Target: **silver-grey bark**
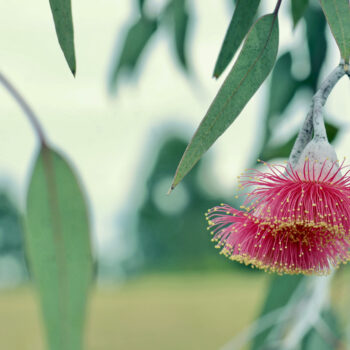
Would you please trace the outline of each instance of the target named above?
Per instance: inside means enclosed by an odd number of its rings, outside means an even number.
[[[348,73],[349,76],[348,66],[347,68],[342,61],[339,66],[336,67],[322,83],[319,89],[313,97],[309,112],[308,113],[291,152],[289,159],[289,163],[294,167],[298,161],[301,154],[307,144],[311,141],[313,132],[315,142],[322,141],[328,141],[323,116],[323,108],[332,90],[341,77]]]

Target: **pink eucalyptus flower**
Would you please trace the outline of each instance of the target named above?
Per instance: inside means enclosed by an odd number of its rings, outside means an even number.
[[[335,153],[326,142],[316,143],[312,140],[302,153],[297,166],[267,165],[270,172],[262,172],[258,170],[251,170],[241,177],[241,188],[252,188],[243,206],[238,210],[225,204],[211,209],[206,215],[218,248],[222,248],[221,253],[233,260],[272,272],[294,274],[324,274],[350,258],[348,250],[350,245],[350,183],[349,170],[335,160]],[[346,172],[341,176],[341,170]]]

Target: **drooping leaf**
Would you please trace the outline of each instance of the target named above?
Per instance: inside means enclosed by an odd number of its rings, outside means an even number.
[[[137,0],[138,4],[138,5],[140,12],[143,12],[144,8],[144,7],[146,0]]]
[[[232,123],[269,74],[275,62],[278,49],[278,19],[273,13],[260,18],[249,32],[241,52],[234,66],[219,91],[189,144],[178,166],[171,188],[175,187],[198,161],[201,157],[216,140]]]
[[[54,21],[57,37],[60,45],[72,74],[75,76],[76,72],[76,63],[74,43],[74,32],[73,25],[71,4],[71,0],[50,0],[50,5]]]
[[[349,0],[320,0],[321,5],[330,28],[335,39],[338,45],[340,52],[342,58],[348,63],[350,58],[350,5]]]
[[[310,6],[305,13],[306,24],[307,34],[307,42],[309,51],[310,61],[310,65],[311,67],[309,76],[307,80],[308,85],[315,91],[316,91],[318,84],[319,77],[321,69],[324,63],[327,52],[327,43],[325,30],[326,28],[326,22],[323,14],[321,9]]]
[[[176,52],[179,60],[184,69],[188,69],[188,64],[186,54],[186,43],[188,28],[189,14],[186,8],[186,0],[173,0],[173,4],[174,28],[174,32]]]
[[[294,96],[298,87],[298,83],[295,79],[292,74],[291,68],[292,64],[292,56],[290,52],[286,52],[286,53],[279,57],[273,70],[270,88],[268,115],[269,117],[282,114]]]
[[[36,160],[27,195],[27,230],[26,241],[30,265],[39,295],[43,313],[49,347],[50,350],[83,350],[83,334],[86,304],[92,277],[92,261],[88,217],[86,204],[81,188],[74,172],[68,163],[61,155],[45,146],[41,150]]]
[[[238,0],[235,9],[234,13],[225,36],[215,67],[213,75],[214,77],[218,78],[227,67],[237,51],[252,24],[261,0]]]
[[[291,0],[291,7],[293,20],[294,26],[295,28],[296,26],[301,18],[302,18],[305,11],[309,3],[309,0]]]
[[[115,61],[112,66],[112,72],[110,78],[110,88],[112,92],[115,89],[120,72],[124,70],[131,74],[135,68],[144,49],[152,36],[155,32],[157,28],[157,21],[149,18],[144,15],[142,15],[137,21],[129,30],[124,41],[123,47],[120,55],[118,60]]]
[[[285,143],[273,146],[267,146],[263,149],[261,154],[260,154],[259,158],[265,161],[268,161],[272,159],[279,158],[288,158],[290,154],[297,137],[297,133],[295,135],[286,141]],[[339,131],[339,127],[332,124],[328,122],[325,122],[326,130],[329,142],[331,143],[335,140],[337,136]]]
[[[273,276],[271,279],[265,302],[260,313],[259,317],[262,317],[273,311],[285,306],[288,302],[293,294],[302,282],[304,277],[299,275],[286,275],[282,276]],[[272,327],[271,327],[257,335],[252,343],[251,350],[266,349],[262,346],[264,345]]]

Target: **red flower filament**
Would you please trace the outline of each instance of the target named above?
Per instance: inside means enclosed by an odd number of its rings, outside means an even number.
[[[327,274],[330,269],[348,261],[350,257],[348,250],[350,245],[350,178],[347,170],[343,176],[340,172],[346,168],[341,164],[327,160],[323,163],[311,162],[306,160],[302,169],[297,171],[290,166],[278,166],[268,165],[270,172],[266,173],[256,170],[250,171],[241,177],[241,188],[253,187],[240,211],[224,204],[210,209],[206,215],[209,223],[209,227],[214,235],[213,240],[218,242],[216,248],[222,248],[221,253],[233,260],[272,272],[294,274]]]

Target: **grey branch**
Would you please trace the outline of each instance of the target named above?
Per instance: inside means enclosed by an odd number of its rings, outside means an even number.
[[[307,115],[302,127],[295,142],[291,153],[289,157],[289,163],[294,167],[298,161],[302,152],[306,146],[311,140],[312,139],[313,127],[313,102],[310,109],[310,110]]]
[[[312,102],[310,108],[303,125],[299,133],[289,158],[289,163],[294,167],[298,161],[301,154],[306,145],[311,141],[313,131],[315,141],[327,140],[327,136],[324,123],[323,114],[323,108],[332,90],[341,77],[348,73],[345,69],[343,61],[341,64],[335,68],[323,82],[318,90],[312,99]]]
[[[27,117],[33,128],[37,134],[40,141],[42,145],[46,145],[47,144],[45,134],[37,117],[32,109],[29,105],[14,86],[10,82],[0,71],[0,82],[4,87],[12,96],[21,108]]]
[[[322,141],[320,140],[328,141],[325,127],[323,117],[323,108],[332,90],[341,77],[345,75],[344,65],[340,64],[337,68],[334,69],[321,85],[319,89],[313,98],[313,117],[314,133],[314,137],[315,141]]]

